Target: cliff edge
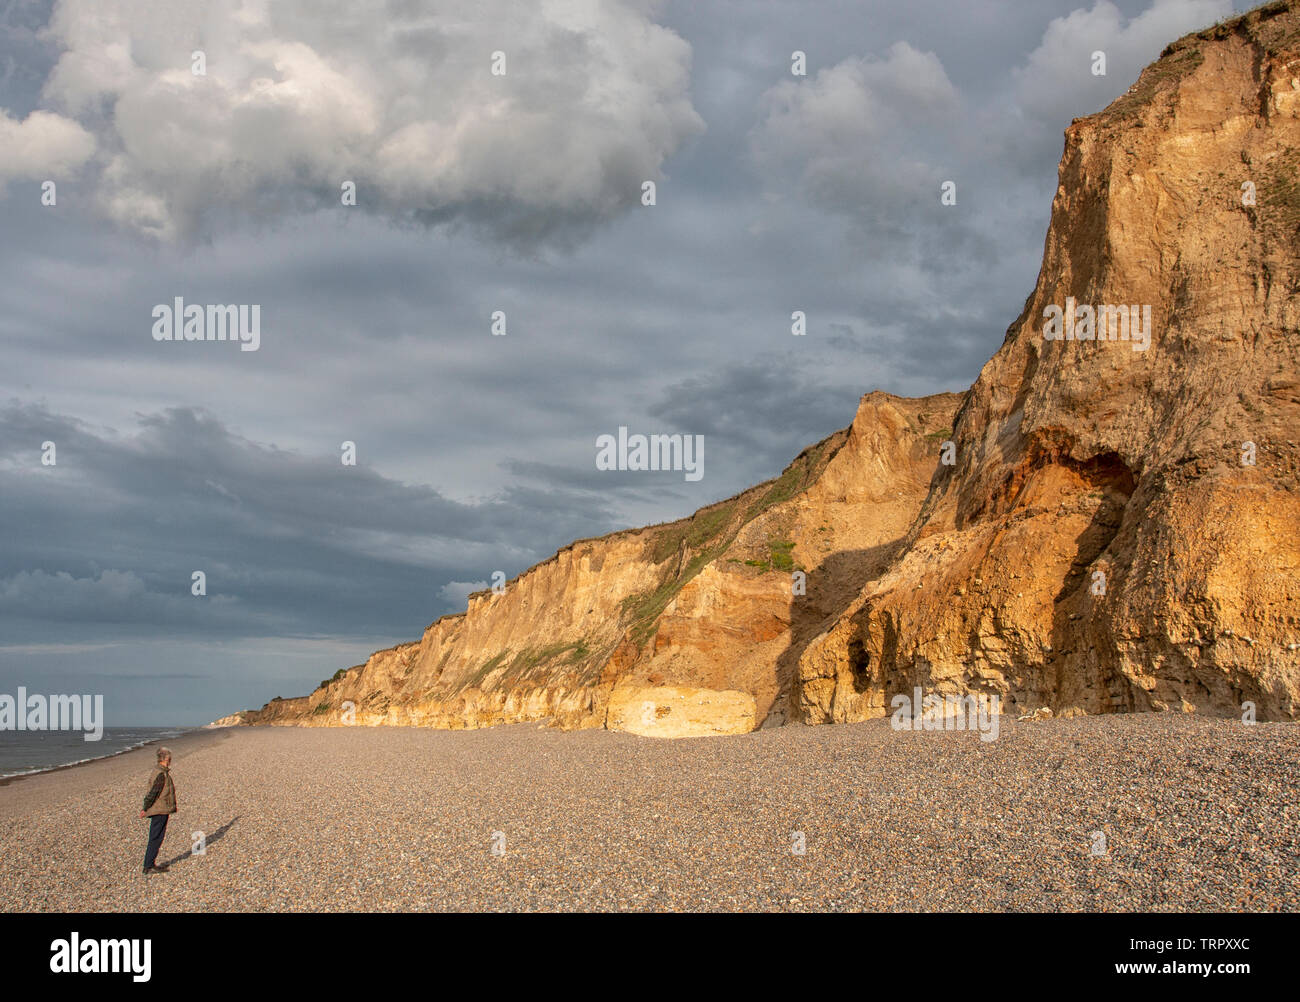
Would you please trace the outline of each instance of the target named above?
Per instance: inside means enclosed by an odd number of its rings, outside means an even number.
[[[1178,40],[1111,106],[1068,127],[1039,282],[970,391],[911,400],[876,392],[864,397],[851,426],[802,452],[780,477],[672,523],[576,542],[507,584],[505,594],[473,594],[466,613],[437,620],[418,641],[379,652],[306,695],[222,719],[225,724],[403,724],[458,728],[539,719],[564,727],[608,727],[665,737],[742,732],[785,721],[838,722],[885,715],[896,693],[996,694],[1010,712],[1049,709],[1058,715],[1169,709],[1238,717],[1251,702],[1258,719],[1295,720],[1300,709],[1300,513],[1296,441],[1300,432],[1300,7],[1286,0]]]

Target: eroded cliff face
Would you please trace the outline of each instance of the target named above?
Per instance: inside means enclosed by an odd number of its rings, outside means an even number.
[[[864,397],[851,427],[804,451],[780,477],[678,522],[576,542],[508,584],[505,593],[471,595],[468,612],[434,622],[419,641],[377,653],[310,694],[236,716],[243,724],[406,724],[458,728],[540,719],[568,728],[604,726],[664,737],[734,733],[795,719],[816,723],[881,717],[898,693],[996,694],[1010,712],[1048,707],[1059,714],[1168,709],[1237,715],[1252,701],[1259,719],[1295,719],[1300,709],[1300,507],[1296,448],[1300,419],[1300,10],[1280,2],[1173,44],[1122,99],[1068,129],[1040,278],[1021,315],[968,393],[907,400],[876,392]],[[1047,340],[1043,330],[1056,306],[1086,331],[1081,305],[1094,307],[1093,331],[1120,320],[1103,307],[1139,307],[1126,340]],[[952,465],[939,461],[950,439]]]
[[[884,565],[917,515],[960,397],[950,393],[912,401],[876,392],[864,398],[852,426],[807,449],[776,479],[673,523],[576,542],[507,584],[503,595],[486,591],[470,596],[467,613],[441,618],[418,641],[381,651],[304,697],[278,700],[239,716],[242,723],[317,726],[390,724],[462,728],[544,719],[564,728],[609,727],[663,737],[743,732],[786,719],[799,653]]]
[[[1259,719],[1295,719],[1300,709],[1300,523],[1296,444],[1300,428],[1300,12],[1292,4],[1275,4],[1175,44],[1110,108],[1069,127],[1040,278],[1022,313],[967,395],[955,423],[956,464],[940,468],[903,554],[800,659],[796,712],[810,722],[855,720],[885,714],[892,695],[920,686],[928,692],[998,694],[1010,710],[1048,707],[1059,714],[1168,709],[1240,715],[1244,701],[1255,703]],[[1151,306],[1150,346],[1129,341],[1046,340],[1044,327],[1070,296],[1075,304]]]

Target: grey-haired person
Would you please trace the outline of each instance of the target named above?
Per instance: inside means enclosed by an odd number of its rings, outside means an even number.
[[[150,817],[149,835],[142,874],[167,872],[167,865],[156,865],[156,859],[166,832],[169,816],[177,811],[175,788],[170,774],[171,750],[165,747],[158,747],[156,755],[157,763],[151,777],[148,791],[144,797],[140,818]]]

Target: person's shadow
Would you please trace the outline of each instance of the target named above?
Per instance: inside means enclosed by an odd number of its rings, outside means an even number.
[[[205,849],[211,846],[220,840],[229,829],[239,820],[240,816],[236,816],[228,822],[207,836],[204,843]],[[164,865],[170,866],[196,855],[191,849],[167,861]]]

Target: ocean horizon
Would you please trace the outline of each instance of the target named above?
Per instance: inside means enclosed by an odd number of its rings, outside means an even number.
[[[191,726],[168,727],[105,727],[100,741],[86,741],[81,730],[59,731],[0,731],[0,779],[35,774],[120,754],[151,742],[173,738],[195,729]]]

